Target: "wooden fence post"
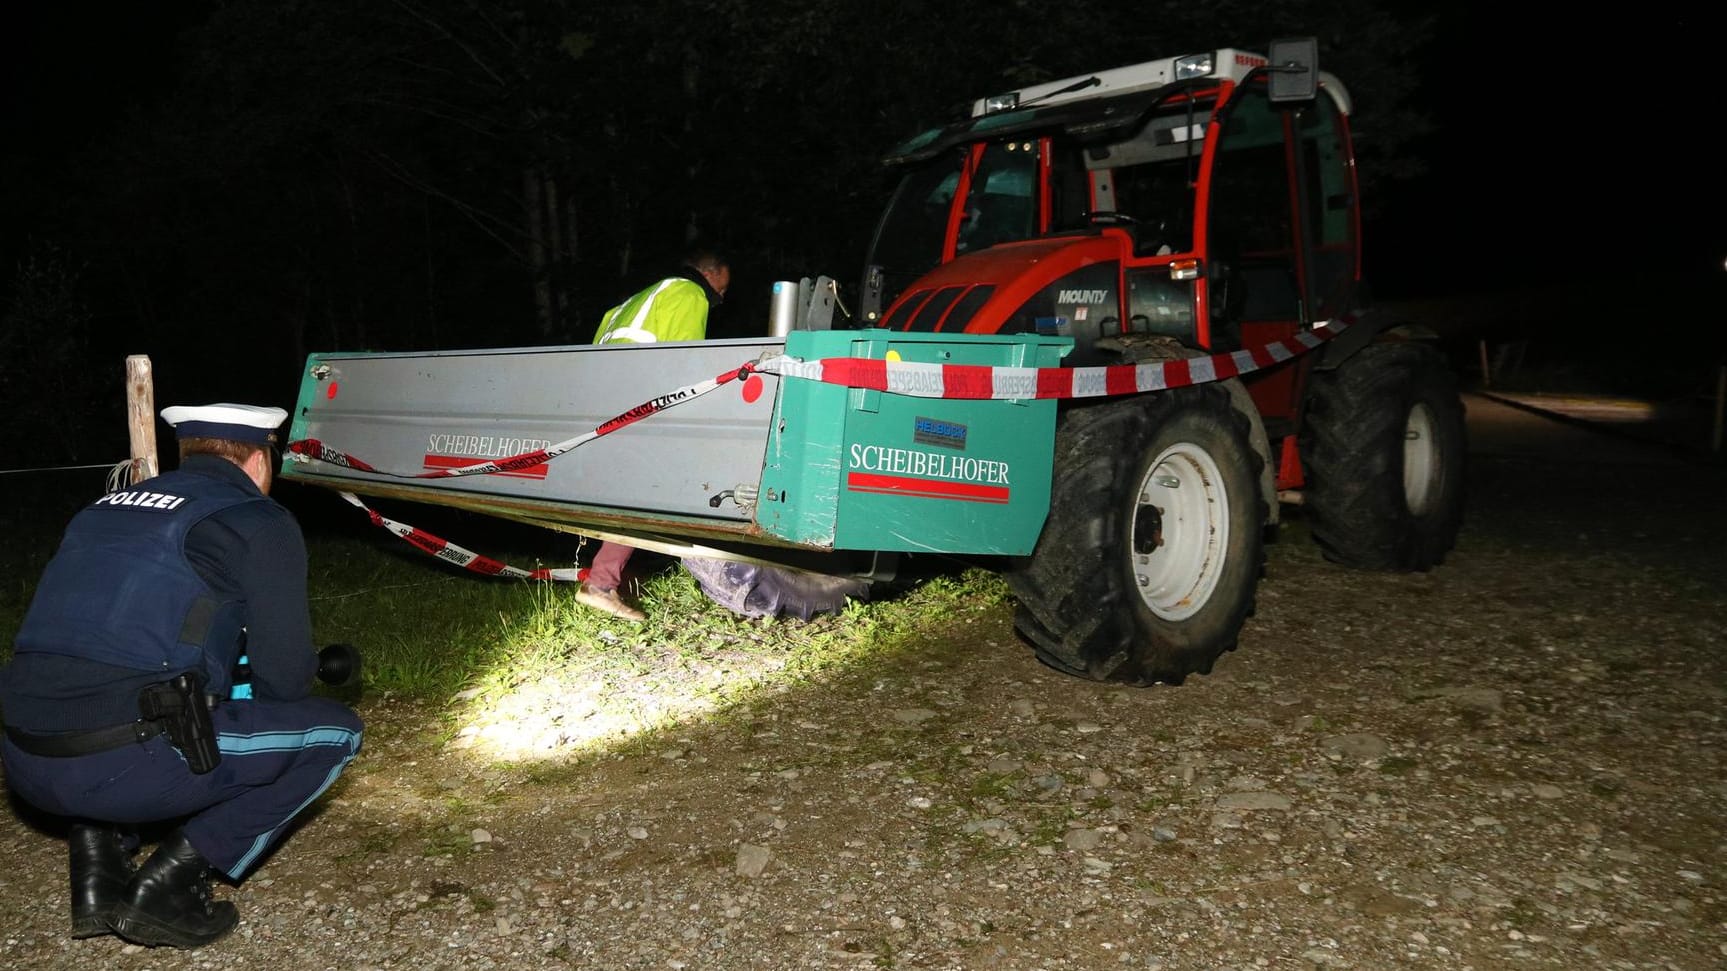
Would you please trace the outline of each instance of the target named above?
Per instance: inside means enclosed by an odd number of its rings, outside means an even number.
[[[146,355],[130,355],[126,360],[128,422],[130,441],[131,468],[129,483],[135,484],[158,475],[151,363]]]

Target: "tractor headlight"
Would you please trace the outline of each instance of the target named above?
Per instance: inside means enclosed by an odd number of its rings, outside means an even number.
[[[1213,51],[1208,53],[1190,55],[1178,58],[1174,62],[1174,79],[1180,80],[1211,75],[1215,69],[1215,55]]]

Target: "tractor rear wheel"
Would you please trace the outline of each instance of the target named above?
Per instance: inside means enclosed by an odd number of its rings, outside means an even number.
[[[696,578],[704,594],[717,603],[742,616],[755,618],[774,617],[784,614],[806,622],[819,615],[840,613],[851,599],[868,600],[872,584],[866,580],[754,563],[688,556],[682,558],[683,567]]]
[[[1462,520],[1465,431],[1462,405],[1452,373],[1436,349],[1412,342],[1368,345],[1333,371],[1314,373],[1302,445],[1307,481],[1303,505],[1314,537],[1328,560],[1356,568],[1393,571],[1426,571],[1439,564],[1455,544]]]
[[[1194,387],[1066,410],[1058,427],[1050,514],[1031,558],[1008,576],[1018,602],[1015,625],[1051,667],[1096,680],[1178,684],[1190,673],[1209,673],[1217,657],[1234,646],[1250,610],[1263,563],[1262,531],[1267,515],[1257,485],[1262,460],[1249,444],[1247,422],[1220,387]]]

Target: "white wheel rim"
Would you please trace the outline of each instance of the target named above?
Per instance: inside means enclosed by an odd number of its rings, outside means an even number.
[[[1436,425],[1432,411],[1425,404],[1417,403],[1411,408],[1406,425],[1403,455],[1403,484],[1407,508],[1413,515],[1424,515],[1429,511],[1434,500],[1441,468],[1434,431]]]
[[[1159,454],[1141,483],[1129,529],[1129,549],[1134,583],[1146,607],[1163,620],[1180,621],[1192,616],[1204,607],[1219,582],[1229,541],[1229,499],[1219,467],[1207,451],[1190,443],[1177,443]],[[1142,517],[1147,505],[1161,509],[1162,544],[1146,554],[1137,551],[1154,537],[1135,535],[1140,523],[1153,521]]]

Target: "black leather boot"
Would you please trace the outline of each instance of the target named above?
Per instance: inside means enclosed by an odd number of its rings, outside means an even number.
[[[71,826],[68,839],[71,900],[72,936],[76,939],[96,937],[110,933],[109,921],[124,894],[133,871],[129,854],[125,851],[119,831],[107,826],[78,823]]]
[[[214,942],[232,930],[238,921],[237,909],[231,902],[211,900],[211,867],[178,829],[167,838],[131,878],[109,924],[114,932],[131,942],[149,946],[164,945],[189,949]]]

